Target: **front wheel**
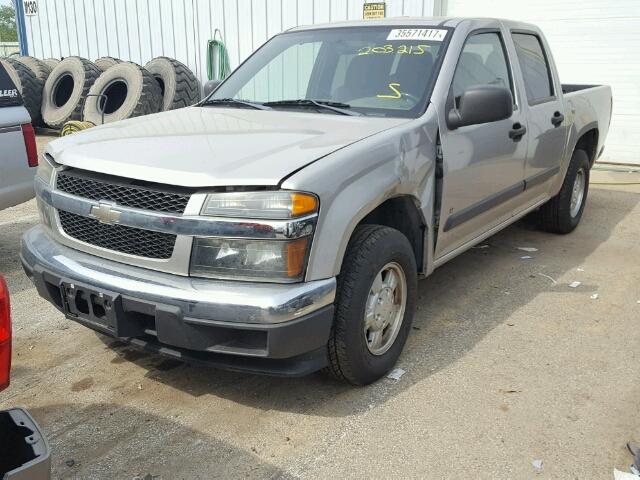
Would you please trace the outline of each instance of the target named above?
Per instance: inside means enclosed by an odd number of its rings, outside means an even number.
[[[573,154],[562,186],[559,193],[540,208],[538,213],[539,225],[541,229],[551,232],[565,234],[574,230],[580,222],[586,202],[588,192],[590,168],[589,158],[586,152],[582,150],[576,150]]]
[[[354,385],[366,385],[380,378],[394,366],[403,348],[410,330],[416,301],[417,278],[415,256],[407,238],[397,230],[379,225],[364,225],[358,227],[349,243],[338,282],[336,301],[336,315],[328,346],[329,370],[336,378]]]

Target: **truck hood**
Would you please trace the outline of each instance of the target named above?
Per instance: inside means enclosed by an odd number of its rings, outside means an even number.
[[[87,170],[155,182],[190,187],[277,185],[287,176],[314,161],[352,143],[402,123],[407,120],[288,111],[267,111],[237,108],[203,107],[190,107],[174,111],[140,117],[89,129],[51,142],[46,150],[58,163]]]

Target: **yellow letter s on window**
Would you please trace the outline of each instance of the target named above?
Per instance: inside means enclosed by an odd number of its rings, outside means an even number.
[[[389,89],[394,93],[392,94],[382,95],[380,94],[376,96],[377,98],[386,99],[398,99],[402,97],[401,91],[397,89],[400,87],[400,83],[391,83],[389,84],[388,85]]]

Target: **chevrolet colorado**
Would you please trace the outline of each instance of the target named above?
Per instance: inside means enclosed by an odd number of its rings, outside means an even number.
[[[21,255],[24,268],[40,294],[69,318],[100,332],[165,355],[227,368],[280,375],[303,375],[324,368],[343,381],[358,385],[371,383],[393,368],[410,333],[418,280],[477,243],[531,212],[544,230],[567,234],[579,224],[587,198],[590,167],[602,151],[613,107],[609,86],[562,85],[543,33],[534,25],[494,19],[398,18],[294,28],[269,40],[197,106],[105,125],[52,142],[40,163],[35,186],[42,223],[24,234]]]

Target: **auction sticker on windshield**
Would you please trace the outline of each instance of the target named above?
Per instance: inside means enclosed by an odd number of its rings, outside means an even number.
[[[441,29],[392,29],[388,35],[387,40],[429,40],[439,42],[443,41],[447,33],[447,30]]]

